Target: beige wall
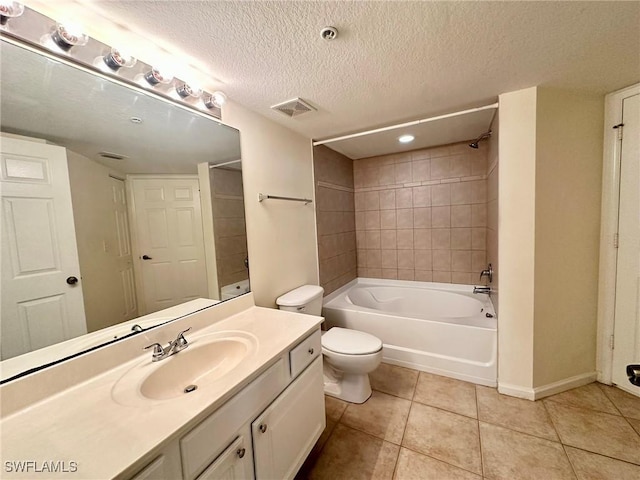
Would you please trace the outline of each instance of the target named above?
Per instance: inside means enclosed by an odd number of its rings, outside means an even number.
[[[123,315],[122,307],[124,304],[122,284],[117,262],[118,250],[118,241],[113,214],[113,195],[110,176],[111,170],[98,163],[67,149],[67,154],[74,219],[88,332],[91,332],[117,324],[130,318]]]
[[[530,390],[533,385],[534,266],[535,234],[536,103],[537,88],[530,88],[500,95],[499,154],[500,159],[499,176],[499,220],[498,233],[500,244],[499,254],[500,276],[500,314],[498,318],[499,378],[499,388],[502,392],[506,386]]]
[[[570,377],[595,371],[599,242],[604,100],[603,96],[585,96],[562,90],[539,88],[537,100],[535,280],[534,370],[533,375],[534,387],[553,383]]]
[[[241,131],[244,193],[247,225],[247,238],[250,267],[250,280],[256,303],[260,306],[275,307],[275,298],[303,284],[319,284],[315,213],[314,206],[301,203],[271,200],[258,203],[258,193],[295,197],[314,198],[312,149],[311,140],[232,102],[224,106],[223,117],[225,122]]]
[[[583,96],[567,91],[535,87],[500,95],[499,181],[500,293],[499,338],[499,382],[501,391],[539,397],[551,385],[578,377],[588,379],[595,372],[596,300],[598,274],[603,98]]]
[[[495,310],[499,315],[499,239],[498,234],[499,192],[499,113],[496,109],[496,114],[491,126],[492,134],[488,141],[487,161],[488,165],[487,182],[487,263],[492,264],[493,274],[493,278],[491,283],[492,293],[492,300]],[[489,283],[485,280],[485,284]]]
[[[477,282],[480,271],[486,267],[486,229],[487,223],[486,192],[486,142],[482,142],[479,149],[473,149],[463,143],[358,160],[354,160],[354,172],[358,276],[365,277],[467,284]]]
[[[314,171],[316,195],[316,211],[318,235],[319,265],[320,284],[325,290],[325,296],[356,278],[356,241],[353,170],[353,161],[347,157],[323,145],[313,148],[314,162]]]

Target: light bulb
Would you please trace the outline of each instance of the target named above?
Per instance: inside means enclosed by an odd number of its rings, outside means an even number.
[[[411,142],[416,138],[412,135],[406,134],[408,135],[403,135],[397,139],[401,143],[409,143]]]
[[[144,75],[144,78],[149,84],[154,86],[158,84],[170,84],[174,77],[173,74],[164,68],[158,68],[154,67]]]
[[[82,46],[87,44],[89,38],[82,30],[79,26],[72,24],[63,24],[59,23],[51,34],[52,39],[56,45],[66,52],[74,46]]]
[[[216,91],[207,98],[204,103],[206,107],[210,109],[215,108],[220,109],[226,103],[227,97],[224,93],[220,91]]]
[[[136,64],[136,60],[134,57],[127,54],[122,50],[114,47],[109,54],[103,57],[104,63],[108,66],[113,70],[117,70],[122,67],[130,68]]]
[[[202,94],[202,90],[196,87],[193,87],[186,83],[184,83],[176,88],[176,91],[180,97],[185,98],[199,98]]]
[[[0,0],[0,25],[5,25],[9,18],[14,18],[22,15],[24,11],[24,7],[21,3],[13,1]]]

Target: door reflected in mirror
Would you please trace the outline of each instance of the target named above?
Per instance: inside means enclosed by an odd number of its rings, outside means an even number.
[[[2,269],[1,380],[93,347],[135,333],[134,325],[147,328],[249,291],[248,268],[239,132],[211,117],[33,50],[1,39],[1,123]]]

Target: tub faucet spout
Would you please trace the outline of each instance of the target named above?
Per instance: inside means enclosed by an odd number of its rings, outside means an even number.
[[[473,293],[476,294],[490,294],[491,292],[491,287],[487,286],[474,286]]]

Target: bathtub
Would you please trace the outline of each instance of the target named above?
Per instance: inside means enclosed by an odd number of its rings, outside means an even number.
[[[394,364],[488,386],[497,386],[497,319],[489,296],[485,294],[473,294],[473,286],[435,283],[358,278],[326,297],[323,303],[323,313],[327,328],[338,326],[367,332],[380,338],[383,344],[383,361]]]

